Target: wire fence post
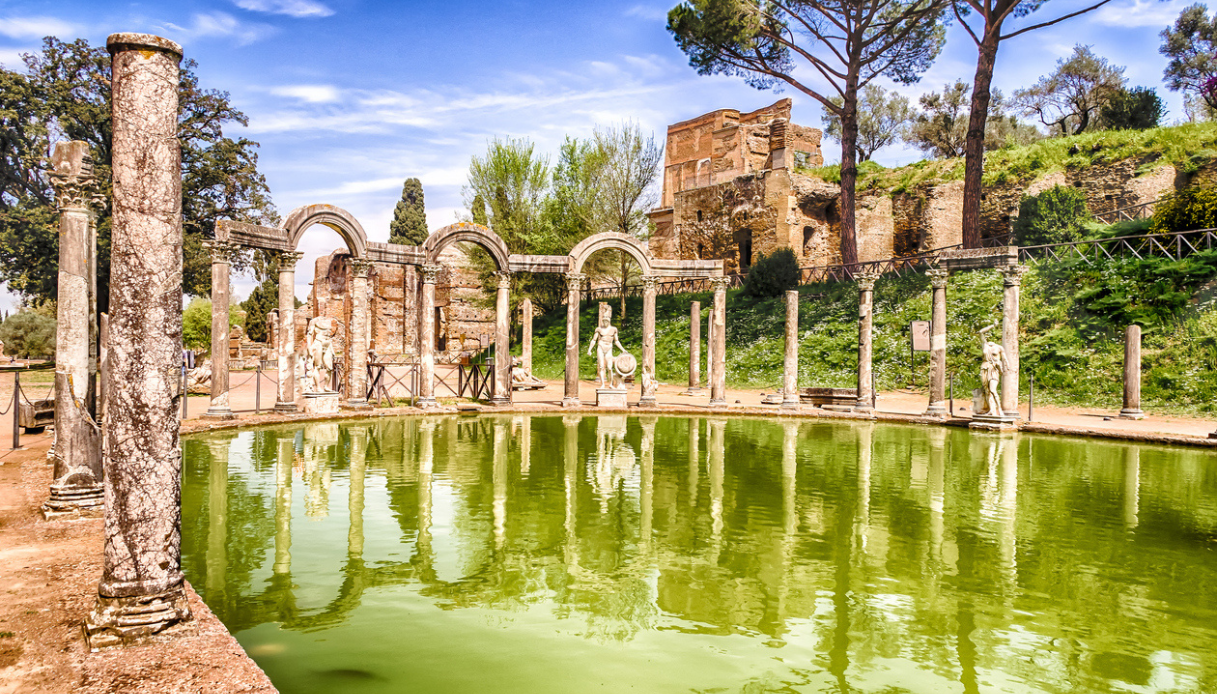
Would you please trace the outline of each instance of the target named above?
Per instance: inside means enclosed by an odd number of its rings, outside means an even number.
[[[183,421],[187,419],[188,413],[188,398],[189,394],[188,385],[188,373],[185,364],[183,364],[182,371],[182,401],[181,418]]]
[[[949,376],[949,413],[952,418],[954,415],[953,397],[954,383],[954,376],[953,371]]]
[[[262,365],[262,360],[259,358],[255,374],[255,415],[260,415],[260,395],[261,387]]]
[[[1028,421],[1033,421],[1034,394],[1034,373],[1031,373],[1029,379],[1029,398]]]
[[[12,450],[16,450],[20,449],[19,412],[19,404],[21,393],[20,381],[18,372],[14,372],[14,391],[11,412],[13,418],[12,435]]]

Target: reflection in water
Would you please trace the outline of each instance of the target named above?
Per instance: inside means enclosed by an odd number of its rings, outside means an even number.
[[[333,691],[331,672],[364,672],[358,691],[486,691],[612,691],[1217,691],[1217,581],[1217,474],[1210,453],[1025,436],[976,435],[950,429],[715,418],[699,419],[564,416],[434,417],[265,429],[185,440],[183,564],[205,598],[285,693]]]

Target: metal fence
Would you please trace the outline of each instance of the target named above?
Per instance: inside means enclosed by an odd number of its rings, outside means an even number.
[[[1217,240],[1217,229],[1198,230],[1136,235],[1024,247],[1019,248],[1019,262],[1038,265],[1047,262],[1057,262],[1078,260],[1091,264],[1103,262],[1123,256],[1131,256],[1141,259],[1149,257],[1164,257],[1175,261],[1204,250],[1212,250]]]
[[[450,397],[489,400],[495,396],[494,359],[489,359],[484,363],[437,364],[434,370],[433,398]],[[413,401],[419,397],[420,390],[421,366],[416,362],[404,363],[394,361],[368,363],[368,388],[366,396],[369,402],[392,404],[395,399],[408,399]]]

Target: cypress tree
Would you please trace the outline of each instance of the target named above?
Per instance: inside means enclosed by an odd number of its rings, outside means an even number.
[[[426,241],[428,234],[425,213],[424,193],[421,182],[416,178],[407,178],[404,184],[401,199],[396,206],[394,216],[390,226],[390,235],[389,242],[403,245],[420,246]]]

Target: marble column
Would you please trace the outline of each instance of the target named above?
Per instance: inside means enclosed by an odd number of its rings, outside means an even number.
[[[799,310],[798,305],[799,295],[797,290],[788,290],[786,296],[785,347],[783,381],[783,396],[781,405],[782,409],[794,410],[799,408],[798,376],[798,332]]]
[[[1123,382],[1123,407],[1119,414],[1119,418],[1139,420],[1145,417],[1140,405],[1141,377],[1141,325],[1130,325],[1126,327],[1125,340]]]
[[[725,322],[726,304],[726,291],[730,282],[729,277],[716,277],[709,280],[713,290],[713,307],[711,313],[710,381],[711,397],[709,405],[713,407],[727,407],[725,388],[726,373],[725,364],[726,338]]]
[[[1026,266],[1016,265],[1002,269],[1004,289],[1003,300],[1002,333],[1002,347],[1005,353],[1007,366],[1001,376],[1001,407],[1005,416],[1018,418],[1019,384],[1019,311],[1021,279],[1027,270]]]
[[[655,406],[657,402],[656,393],[657,389],[656,372],[656,298],[659,277],[650,275],[646,275],[641,278],[643,290],[643,319],[641,396],[639,402],[639,406]]]
[[[930,280],[932,288],[932,304],[930,350],[930,374],[929,405],[923,416],[938,418],[948,418],[949,412],[946,401],[946,337],[947,331],[946,308],[946,290],[950,271],[940,268],[930,268],[926,273]]]
[[[237,252],[238,246],[219,240],[206,243],[212,262],[212,285],[211,296],[212,304],[211,347],[211,395],[209,407],[202,417],[209,419],[228,420],[235,418],[229,399],[230,377],[229,365],[230,337],[229,329],[230,283],[230,269],[232,256]]]
[[[421,313],[420,343],[420,360],[419,390],[417,406],[426,409],[436,407],[438,404],[434,396],[435,358],[435,287],[441,267],[437,265],[422,265],[420,269],[421,281],[421,297],[418,308]]]
[[[91,378],[90,360],[94,285],[91,277],[90,262],[95,208],[102,203],[97,194],[92,162],[85,141],[57,142],[52,158],[53,169],[50,174],[59,210],[59,254],[55,371],[55,425],[52,457],[54,468],[49,498],[42,507],[45,518],[76,514],[100,515],[103,510],[103,474],[100,433],[89,412],[88,403]]]
[[[522,328],[522,353],[521,360],[523,368],[528,375],[532,375],[532,352],[534,311],[531,299],[526,298],[521,301],[520,307]]]
[[[510,352],[510,312],[509,308],[511,273],[507,271],[495,272],[496,280],[495,349],[495,392],[490,403],[499,406],[510,405],[512,400],[511,379],[511,370],[512,358]]]
[[[567,287],[566,356],[564,383],[564,396],[562,402],[563,407],[580,407],[579,386],[579,358],[580,354],[579,325],[580,293],[586,275],[579,273],[567,273],[565,276]]]
[[[182,277],[181,158],[177,136],[180,45],[148,34],[113,34],[106,43],[111,56],[112,162],[113,202],[110,288],[108,413],[102,430],[105,510],[103,564],[96,605],[85,621],[87,645],[94,649],[132,643],[191,617],[181,569],[181,455],[178,412],[181,398]]]
[[[296,361],[295,338],[295,302],[294,285],[295,265],[302,257],[303,253],[293,252],[280,252],[278,256],[279,260],[279,325],[277,345],[278,363],[278,381],[277,400],[273,411],[280,413],[295,413],[297,409],[295,398],[295,371]]]
[[[688,389],[681,395],[697,396],[703,393],[700,385],[701,309],[700,301],[692,301],[690,309],[689,374]]]
[[[859,288],[859,334],[857,403],[856,410],[868,412],[873,410],[872,378],[873,289],[879,274],[870,268],[861,271],[856,276]]]
[[[348,385],[346,407],[350,409],[368,409],[367,390],[368,385],[367,374],[369,339],[369,285],[368,274],[372,264],[370,260],[352,257],[349,261],[353,277],[352,288],[351,333],[350,355],[347,381]]]

